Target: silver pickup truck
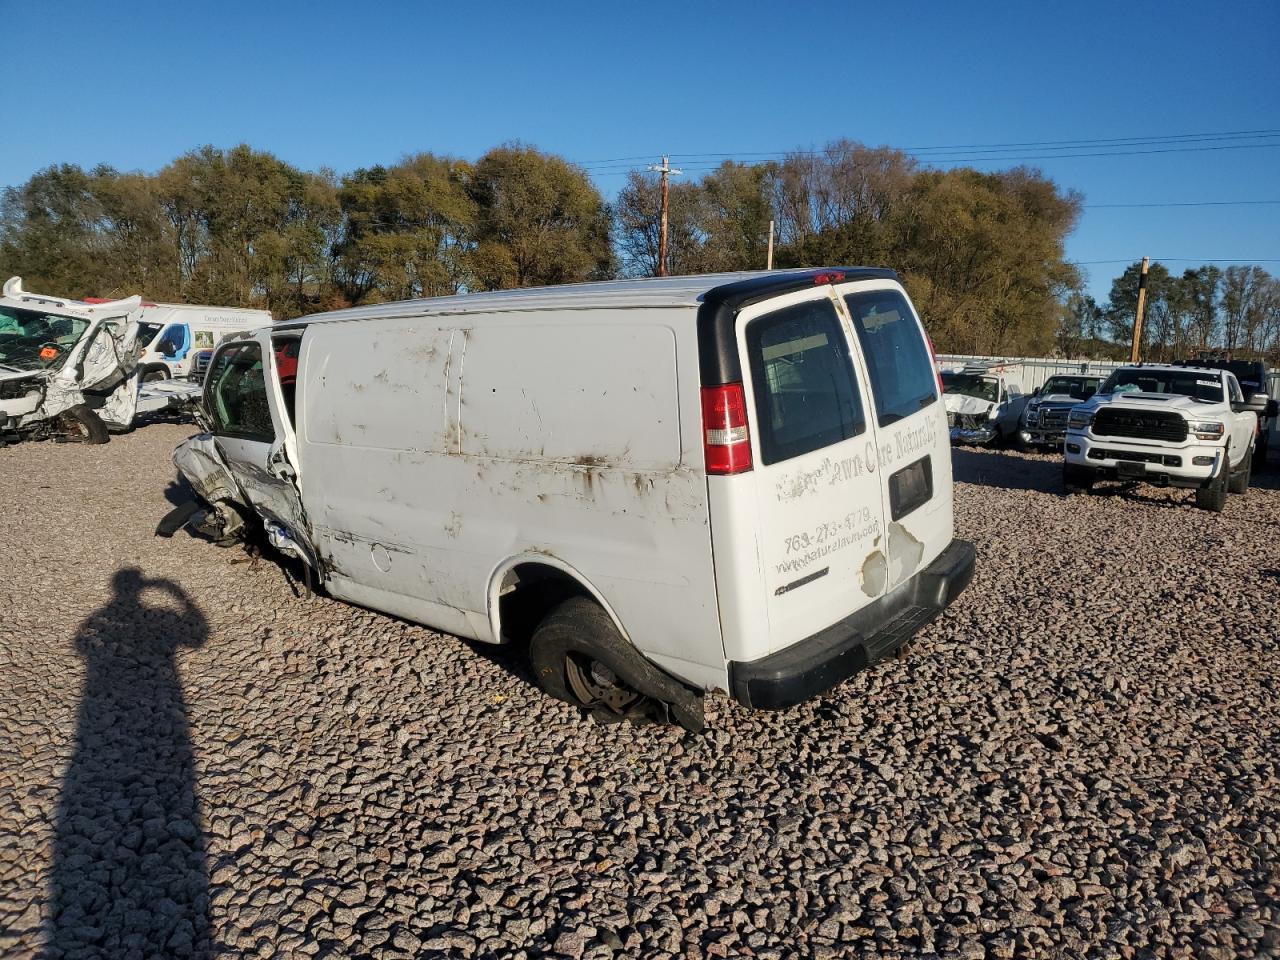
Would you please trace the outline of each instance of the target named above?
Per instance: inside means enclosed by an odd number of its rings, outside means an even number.
[[[1091,398],[1104,380],[1099,376],[1071,375],[1057,375],[1049,378],[1043,386],[1034,391],[1023,412],[1018,438],[1024,446],[1055,449],[1060,453],[1067,430],[1070,411],[1079,404]]]

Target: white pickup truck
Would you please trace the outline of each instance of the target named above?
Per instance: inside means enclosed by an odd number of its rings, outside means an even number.
[[[1019,385],[1006,379],[1002,370],[984,367],[967,367],[960,370],[943,370],[940,375],[944,391],[943,399],[947,415],[951,443],[986,445],[1016,438],[1022,414],[1030,398],[1023,394]]]
[[[1091,399],[1071,409],[1065,441],[1064,485],[1068,494],[1087,491],[1096,480],[1136,481],[1194,489],[1198,508],[1221,512],[1228,492],[1243,493],[1248,489],[1259,413],[1266,408],[1264,394],[1246,402],[1235,375],[1225,370],[1154,364],[1117,368]]]

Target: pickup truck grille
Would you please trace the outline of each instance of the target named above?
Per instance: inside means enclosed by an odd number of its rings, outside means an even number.
[[[1103,408],[1095,416],[1092,428],[1094,435],[1126,437],[1173,442],[1183,442],[1187,436],[1187,422],[1181,415],[1169,412],[1151,411],[1131,411]]]
[[[191,372],[191,378],[197,380],[203,380],[211,359],[211,354],[199,353],[194,359]]]
[[[1066,431],[1070,407],[1055,407],[1051,408],[1041,407],[1039,424],[1041,429]]]

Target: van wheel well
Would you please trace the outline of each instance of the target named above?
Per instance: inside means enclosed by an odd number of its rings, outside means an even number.
[[[554,567],[534,562],[518,564],[505,573],[499,590],[498,607],[498,640],[526,648],[534,631],[550,612],[567,599],[574,596],[591,597],[589,591],[570,575]]]

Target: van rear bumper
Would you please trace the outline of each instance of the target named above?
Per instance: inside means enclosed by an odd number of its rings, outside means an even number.
[[[937,617],[968,585],[974,572],[976,551],[972,543],[955,539],[935,561],[887,595],[825,629],[778,652],[752,662],[729,661],[729,685],[732,696],[746,706],[758,709],[785,709],[815,697],[901,647],[913,635]]]

